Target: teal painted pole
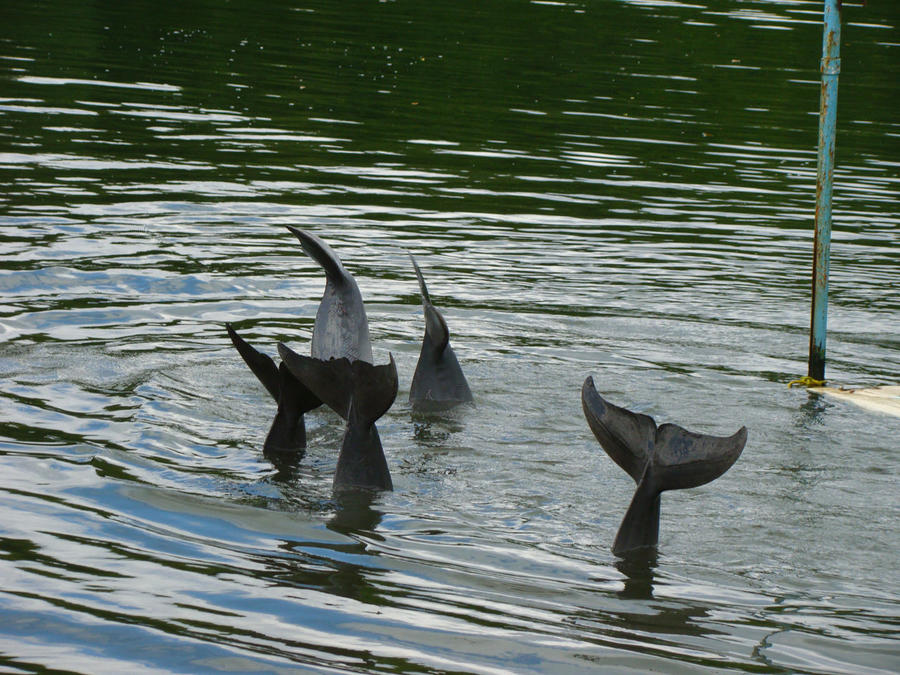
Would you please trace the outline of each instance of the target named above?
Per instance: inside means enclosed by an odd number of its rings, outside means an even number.
[[[808,376],[816,380],[824,380],[826,348],[826,336],[831,227],[832,223],[832,195],[834,168],[838,79],[840,68],[841,0],[825,0],[824,17],[823,52],[821,63],[821,92],[818,147],[812,299]]]

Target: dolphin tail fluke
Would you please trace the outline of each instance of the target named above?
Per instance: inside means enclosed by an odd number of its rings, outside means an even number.
[[[394,402],[398,389],[398,377],[395,362],[392,355],[388,364],[378,366],[359,360],[350,362],[347,358],[323,360],[297,354],[284,345],[279,343],[278,348],[283,362],[293,375],[321,400],[343,418],[348,419],[352,413],[355,420],[366,425],[372,424],[386,412]]]
[[[658,427],[652,418],[614,405],[603,399],[596,391],[592,378],[588,376],[582,388],[582,401],[585,415],[594,434],[607,454],[636,481],[637,488],[617,534],[613,548],[615,554],[658,544],[660,493],[666,490],[682,489],[700,486],[722,475],[737,461],[747,440],[747,429],[743,427],[730,437],[720,437],[692,432],[674,424],[664,424]]]
[[[326,276],[332,283],[339,285],[343,283],[346,272],[338,256],[325,242],[315,235],[298,229],[288,225],[287,227],[299,240],[305,253],[314,260],[324,269]]]
[[[278,343],[278,350],[284,364],[293,375],[319,399],[343,418],[347,420],[353,387],[353,363],[346,358],[323,360],[298,354],[282,343]]]
[[[257,377],[276,402],[278,401],[280,396],[279,371],[272,358],[258,351],[239,336],[233,328],[230,323],[226,323],[226,328],[233,344],[246,364]]]
[[[398,376],[395,362],[391,353],[389,363],[384,365],[373,365],[364,361],[353,361],[354,373],[354,382],[352,406],[354,415],[361,422],[365,424],[372,424],[387,412],[393,403],[398,392]]]
[[[582,386],[582,401],[584,413],[589,425],[598,441],[610,457],[638,483],[641,478],[655,441],[656,425],[652,418],[614,405],[602,398],[596,390],[592,377],[588,376]]]

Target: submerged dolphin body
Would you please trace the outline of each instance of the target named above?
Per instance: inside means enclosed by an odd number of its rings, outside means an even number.
[[[322,300],[317,311],[311,344],[311,357],[324,360],[345,357],[352,361],[359,360],[371,363],[373,359],[366,313],[357,283],[344,267],[335,252],[323,241],[316,236],[293,227],[286,226],[298,239],[305,252],[322,267],[326,275],[326,284]]]
[[[409,398],[412,408],[430,410],[449,408],[461,403],[472,401],[473,397],[456,356],[449,343],[449,332],[446,322],[441,314],[432,304],[420,268],[411,254],[410,255],[420,287],[426,324],[426,329],[418,362],[411,385]]]
[[[398,378],[395,362],[391,355],[389,364],[377,366],[365,361],[343,358],[323,360],[297,354],[284,345],[279,343],[278,348],[283,363],[294,376],[347,422],[333,482],[335,492],[351,489],[393,490],[392,480],[375,423],[393,405],[398,389]]]
[[[718,437],[690,432],[675,424],[664,424],[658,427],[651,417],[610,404],[597,393],[592,377],[587,377],[582,388],[582,403],[585,416],[595,436],[608,455],[636,481],[637,488],[614,541],[612,552],[619,555],[638,548],[656,546],[658,541],[660,504],[661,491],[701,486],[724,474],[738,459],[746,442],[748,432],[744,426],[731,437]]]
[[[306,445],[305,425],[303,414],[321,405],[321,401],[292,375],[283,363],[277,367],[272,359],[267,355],[258,351],[239,336],[230,324],[226,324],[227,331],[233,344],[245,362],[277,403],[278,408],[263,446],[264,454],[277,456],[286,454],[302,452]]]

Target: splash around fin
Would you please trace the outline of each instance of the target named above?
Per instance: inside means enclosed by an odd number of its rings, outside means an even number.
[[[747,439],[747,430],[744,426],[731,436],[721,437],[692,432],[674,424],[657,425],[651,417],[613,405],[597,393],[592,377],[587,377],[582,388],[582,403],[585,416],[596,438],[606,452],[637,484],[637,488],[614,541],[613,552],[618,555],[637,548],[656,546],[658,542],[660,495],[663,491],[696,487],[714,480],[726,472],[739,458]]]

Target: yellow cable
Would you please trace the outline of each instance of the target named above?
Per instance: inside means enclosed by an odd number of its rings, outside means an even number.
[[[789,387],[793,387],[795,385],[809,387],[821,387],[826,384],[826,380],[818,380],[813,378],[809,376],[804,376],[798,379],[790,381],[788,384]]]

